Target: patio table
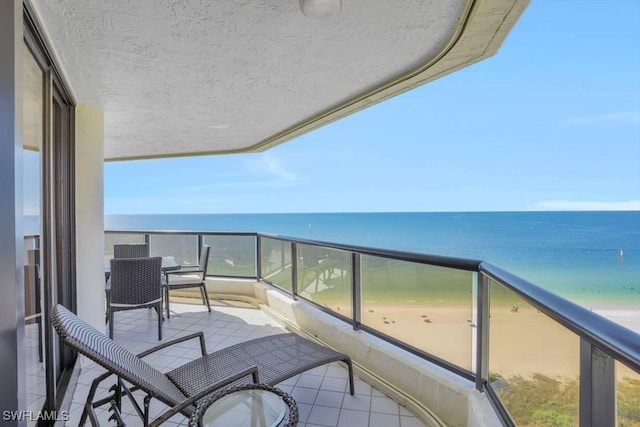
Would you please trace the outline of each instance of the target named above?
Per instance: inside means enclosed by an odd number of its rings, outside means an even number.
[[[298,408],[293,398],[288,394],[277,388],[263,384],[246,384],[215,392],[199,402],[189,422],[189,427],[225,427],[229,426],[244,427],[292,427],[297,425],[298,419]]]
[[[180,270],[181,266],[173,256],[162,256],[162,269],[163,273],[167,271],[171,271]],[[105,261],[104,268],[106,281],[110,276],[110,261]]]

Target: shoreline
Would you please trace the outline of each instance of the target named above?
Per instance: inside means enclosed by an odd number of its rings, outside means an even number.
[[[598,307],[592,309],[592,311],[629,329],[638,334],[640,334],[640,307],[636,308],[620,308],[622,309],[608,307],[606,308],[596,308]]]

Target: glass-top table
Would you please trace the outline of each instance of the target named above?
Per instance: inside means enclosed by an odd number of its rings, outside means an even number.
[[[162,256],[161,267],[163,272],[167,271],[171,271],[180,270],[181,266],[178,262],[175,257],[171,256]],[[107,280],[110,276],[110,260],[106,260],[104,264],[105,273],[105,277]]]
[[[296,405],[291,396],[276,388],[260,384],[250,384],[231,388],[215,393],[201,402],[192,417],[189,426],[200,427],[227,427],[231,426],[238,427],[266,427],[293,426],[297,424],[298,413]]]

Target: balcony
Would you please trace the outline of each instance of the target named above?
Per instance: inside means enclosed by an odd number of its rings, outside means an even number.
[[[379,425],[401,427],[425,426],[416,416],[358,377],[355,378],[355,395],[351,396],[348,391],[347,370],[338,362],[313,369],[279,384],[279,388],[291,394],[297,402],[300,418],[300,426],[308,425],[357,426]],[[284,332],[283,326],[264,311],[250,304],[230,301],[216,301],[211,314],[201,305],[178,303],[172,304],[173,315],[164,324],[165,341],[195,332],[204,331],[209,352],[249,339]],[[154,316],[148,309],[117,313],[114,336],[117,341],[136,353],[157,345]],[[199,356],[200,350],[198,342],[186,342],[177,347],[169,349],[144,359],[162,370],[173,369]],[[103,368],[92,363],[83,368],[79,376],[71,407],[69,425],[78,425],[84,403],[92,380],[103,372]],[[129,400],[123,399],[124,420],[128,425],[140,425],[140,420]],[[176,415],[167,422],[167,426],[187,425],[188,421],[183,415]],[[152,419],[167,408],[161,403],[152,399],[151,412]],[[108,419],[111,413],[101,408],[97,414],[101,425],[109,425]],[[104,395],[111,383],[102,388]],[[136,395],[141,402],[145,394]]]
[[[165,340],[204,330],[210,351],[244,340],[289,329],[311,337],[353,357],[357,379],[355,398],[346,393],[345,369],[337,363],[305,373],[280,384],[299,403],[302,425],[378,425],[382,419],[385,425],[477,425],[590,426],[637,425],[640,415],[640,335],[485,262],[319,242],[258,233],[206,232],[121,231],[105,233],[105,259],[110,259],[114,243],[150,242],[151,255],[174,256],[183,265],[195,264],[201,243],[211,244],[208,290],[215,306],[210,315],[198,300],[199,293],[186,290],[171,292],[173,316],[164,323]],[[116,314],[115,339],[136,352],[156,345],[152,312],[138,310]],[[101,370],[91,365],[82,367],[71,406],[71,422],[78,418],[90,382]],[[180,348],[177,353],[163,353],[152,362],[166,370],[194,357],[194,349]],[[186,419],[175,417],[171,422],[184,426]],[[133,409],[125,407],[124,413],[133,416]],[[156,401],[155,413],[162,408]],[[98,417],[109,418],[103,411]]]

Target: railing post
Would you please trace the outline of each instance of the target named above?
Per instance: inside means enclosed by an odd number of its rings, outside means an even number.
[[[256,280],[258,280],[262,278],[261,257],[261,251],[262,241],[261,236],[260,234],[256,234]]]
[[[351,257],[351,267],[352,275],[351,279],[352,297],[352,321],[353,329],[358,330],[361,323],[361,273],[361,258],[359,253],[352,252]]]
[[[478,276],[477,285],[478,285],[477,298],[476,353],[476,376],[475,380],[477,390],[482,391],[484,382],[488,381],[489,373],[488,369],[489,351],[489,324],[490,320],[489,305],[489,280],[487,276],[481,272],[477,272]]]
[[[297,300],[298,288],[298,256],[297,252],[298,247],[296,243],[292,241],[291,244],[292,272],[292,295],[294,300]]]
[[[616,427],[616,406],[615,360],[610,356],[586,340],[581,338],[580,347],[580,427]]]

